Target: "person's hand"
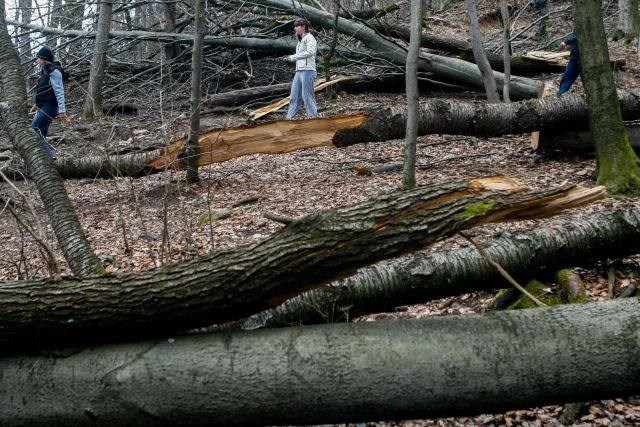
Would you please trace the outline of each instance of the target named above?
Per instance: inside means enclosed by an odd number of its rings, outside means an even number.
[[[67,112],[62,112],[60,113],[59,114],[59,118],[62,123],[70,121],[70,117],[65,113]]]

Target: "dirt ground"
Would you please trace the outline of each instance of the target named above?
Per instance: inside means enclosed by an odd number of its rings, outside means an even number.
[[[137,178],[66,180],[66,187],[93,248],[110,272],[142,270],[168,263],[193,258],[219,249],[247,244],[264,238],[284,226],[264,217],[264,212],[296,217],[342,205],[353,204],[398,188],[401,183],[401,171],[359,176],[355,166],[373,167],[402,161],[403,140],[394,140],[339,148],[317,148],[277,155],[250,155],[200,169],[201,184],[186,185],[183,172],[168,172]],[[496,175],[509,175],[532,187],[546,187],[566,182],[594,187],[595,159],[590,155],[537,153],[529,147],[528,134],[488,139],[468,137],[432,135],[418,138],[418,185],[454,178],[468,178]],[[87,122],[77,118],[67,124],[55,123],[50,132],[62,156],[80,156],[103,152],[122,152],[144,145],[163,145],[184,134],[188,125],[187,103],[164,103],[161,109],[153,102],[159,94],[155,93],[146,100],[139,99],[140,113],[134,116],[107,116],[95,122]],[[0,280],[14,280],[48,276],[45,263],[32,238],[19,228],[7,209],[0,211]],[[559,425],[560,405],[472,417],[366,424],[392,426]],[[616,294],[631,285],[640,286],[638,271],[640,256],[598,263],[589,267],[575,269],[585,283],[590,300],[601,300],[607,297],[610,269],[614,270]],[[358,321],[484,312],[488,310],[493,293],[479,292],[398,309],[394,312],[369,315]],[[587,402],[577,423],[584,425],[640,425],[640,400],[634,398]],[[608,198],[590,206],[569,211],[550,219],[484,226],[468,231],[479,242],[502,230],[521,230],[545,226],[552,222],[628,205],[640,206],[639,198]],[[319,96],[321,115],[329,115],[356,111],[368,106],[405,103],[403,93],[377,93],[355,94],[340,93],[330,102]],[[32,205],[53,246],[55,242],[33,183],[23,180],[15,185],[26,196],[25,200],[5,183],[0,183],[0,196],[15,200],[23,215],[32,223],[27,204]],[[626,70],[614,73],[620,88],[637,88],[640,80],[637,48],[611,41],[611,57],[626,59]],[[455,9],[430,22],[435,33],[467,39],[462,11]],[[202,129],[245,124],[247,118],[239,113],[203,116]],[[424,99],[431,97],[483,100],[482,92],[442,93],[437,91],[423,94]],[[461,237],[452,237],[424,251],[454,249],[462,243]],[[559,20],[551,26],[557,34],[570,31],[571,23]],[[228,209],[230,217],[212,221],[210,213]],[[80,112],[80,97],[71,94],[71,112]],[[497,29],[486,23],[487,40],[496,39]],[[540,77],[557,86],[559,74]],[[253,202],[234,206],[250,196],[256,196]],[[280,111],[264,119],[283,118]],[[63,259],[58,251],[58,259],[67,274]],[[568,4],[558,3],[553,6],[560,10]],[[578,82],[573,91],[583,90]]]

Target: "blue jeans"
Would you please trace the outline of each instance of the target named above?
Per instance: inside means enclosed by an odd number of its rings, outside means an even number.
[[[571,87],[581,73],[581,66],[579,57],[571,55],[561,79],[559,89],[557,95],[559,96],[567,92]]]
[[[289,109],[286,117],[289,119],[293,117],[298,111],[303,103],[308,117],[317,117],[317,108],[314,90],[314,84],[317,72],[313,70],[302,70],[300,71],[296,71],[291,88]]]
[[[49,126],[58,113],[58,109],[57,106],[44,106],[42,107],[38,107],[36,114],[32,122],[32,126],[36,131],[40,137],[41,143],[47,153],[50,157],[56,157],[54,148],[47,142],[46,137],[48,133]]]

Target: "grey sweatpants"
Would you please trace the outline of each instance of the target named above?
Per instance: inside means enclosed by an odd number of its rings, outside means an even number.
[[[308,117],[317,117],[317,109],[314,90],[314,83],[317,73],[315,70],[302,70],[300,71],[296,71],[291,88],[289,109],[287,115],[288,119],[292,118],[298,111],[303,103]]]

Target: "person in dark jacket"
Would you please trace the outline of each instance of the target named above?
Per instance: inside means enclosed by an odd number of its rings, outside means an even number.
[[[55,117],[59,117],[64,122],[68,120],[66,111],[62,72],[59,65],[54,64],[54,55],[52,50],[47,47],[43,47],[38,52],[35,59],[40,66],[40,74],[37,82],[35,99],[36,103],[36,113],[31,126],[38,132],[42,144],[49,155],[54,158],[56,157],[54,148],[48,143],[46,139],[49,127]]]
[[[571,46],[571,49],[568,63],[561,79],[559,89],[557,95],[559,96],[567,92],[576,80],[578,76],[580,76],[582,72],[580,59],[579,46],[575,27],[571,34],[566,37],[563,43],[564,45]]]

